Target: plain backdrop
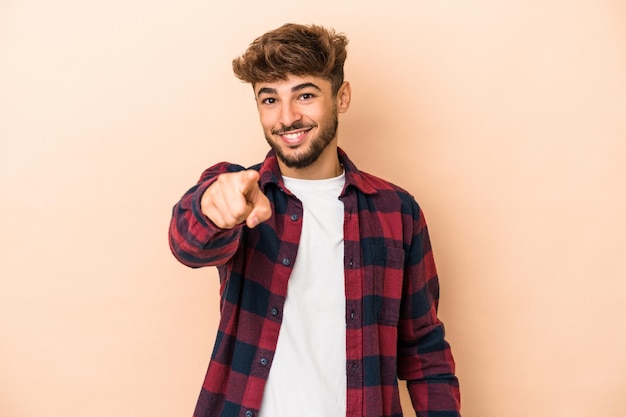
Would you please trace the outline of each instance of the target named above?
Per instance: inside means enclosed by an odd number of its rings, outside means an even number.
[[[465,417],[624,417],[626,404],[626,4],[623,0],[338,1],[190,1],[138,0],[80,1],[2,0],[0,12],[0,417],[163,417],[191,416],[212,349],[218,316],[218,281],[214,268],[191,270],[175,262],[166,243],[171,207],[208,166],[223,159],[251,166],[267,153],[250,87],[232,76],[231,63],[255,37],[286,22],[323,24],[350,37],[346,76],[353,88],[353,106],[340,120],[340,143],[360,168],[399,184],[415,195],[427,217],[441,281],[441,315],[458,364]]]

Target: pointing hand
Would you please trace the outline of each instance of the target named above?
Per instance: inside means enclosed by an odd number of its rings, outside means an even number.
[[[217,179],[204,193],[201,199],[201,210],[218,227],[224,229],[230,229],[245,221],[248,227],[252,228],[271,217],[272,212],[269,200],[260,189],[258,184],[259,172],[252,170],[221,174]]]

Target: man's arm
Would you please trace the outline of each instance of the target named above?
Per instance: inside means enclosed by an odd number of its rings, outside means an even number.
[[[439,294],[439,283],[425,220],[420,208],[414,204],[413,235],[409,257],[406,264],[401,315],[398,332],[398,374],[401,379],[407,380],[407,385],[417,417],[460,417],[460,397],[459,384],[455,374],[455,365],[449,344],[446,340],[443,324],[437,317]]]
[[[228,261],[237,250],[242,227],[244,223],[251,228],[271,217],[270,203],[267,198],[260,190],[258,184],[258,173],[254,171],[247,171],[242,167],[225,163],[220,163],[206,170],[197,184],[184,194],[180,201],[174,206],[169,231],[169,243],[173,254],[182,263],[191,267],[197,267],[222,264]]]

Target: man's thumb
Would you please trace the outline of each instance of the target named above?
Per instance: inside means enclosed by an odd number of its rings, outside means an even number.
[[[252,228],[269,219],[272,214],[271,206],[269,200],[261,190],[258,185],[257,180],[258,182],[259,175],[255,170],[246,172],[247,179],[253,183],[249,185],[245,194],[246,199],[253,208],[246,219],[247,225]]]

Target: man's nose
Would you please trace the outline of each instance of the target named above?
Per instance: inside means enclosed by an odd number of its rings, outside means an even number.
[[[284,126],[290,126],[296,121],[301,119],[301,115],[298,110],[296,105],[290,102],[284,102],[281,108],[280,119],[280,123]]]

